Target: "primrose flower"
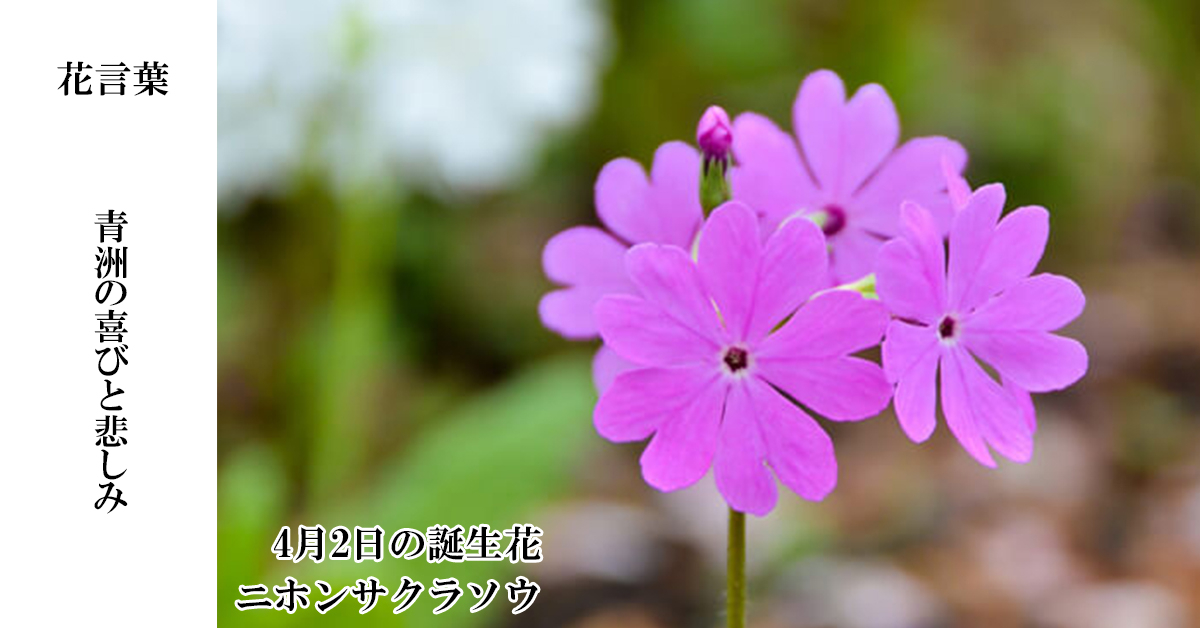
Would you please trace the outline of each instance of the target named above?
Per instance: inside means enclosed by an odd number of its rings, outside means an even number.
[[[798,403],[833,420],[859,420],[879,413],[888,403],[891,390],[879,365],[849,355],[878,343],[888,320],[883,306],[844,289],[812,295],[826,283],[827,258],[821,230],[808,220],[788,221],[762,242],[755,213],[734,200],[716,208],[701,231],[695,261],[683,247],[648,243],[632,247],[625,259],[628,275],[640,295],[608,295],[595,306],[596,320],[605,343],[637,368],[620,374],[596,404],[593,421],[601,436],[620,443],[653,437],[640,459],[643,477],[653,487],[667,492],[691,485],[713,468],[717,488],[732,508],[761,516],[773,510],[777,497],[773,474],[788,488],[809,500],[821,500],[836,484],[837,466],[830,437]]]
[[[967,181],[960,173],[955,171],[949,161],[943,160],[943,170],[947,184],[947,190],[955,214],[964,209],[969,203],[972,191]],[[1012,395],[1021,411],[1021,415],[1029,426],[1031,433],[1036,432],[1037,426],[1036,412],[1030,393],[1016,385],[1006,378],[1001,377],[1001,382],[1006,390]]]
[[[955,195],[966,200],[954,216],[949,236],[949,265],[939,228],[930,213],[916,203],[905,203],[901,209],[901,236],[881,248],[876,271],[878,296],[896,318],[889,324],[882,351],[885,374],[896,386],[894,404],[902,429],[915,442],[927,440],[935,426],[936,383],[939,368],[942,412],[952,433],[974,458],[988,467],[996,466],[987,446],[1014,462],[1030,460],[1036,423],[1030,393],[1063,389],[1080,379],[1087,369],[1087,352],[1079,342],[1052,333],[1080,315],[1086,301],[1079,287],[1070,279],[1046,273],[1030,276],[1042,256],[1048,235],[1048,213],[1043,207],[1021,207],[999,220],[1005,200],[1003,185],[987,185],[966,196],[965,182],[954,181]],[[999,383],[984,370],[980,360],[1000,374]]]
[[[908,141],[896,149],[900,124],[893,104],[882,86],[866,84],[847,102],[842,80],[832,71],[820,70],[805,77],[793,106],[793,127],[799,142],[762,115],[745,113],[735,119],[733,149],[737,164],[731,174],[733,197],[766,214],[767,225],[778,224],[792,216],[804,215],[820,222],[830,247],[832,281],[843,284],[871,273],[881,244],[899,233],[899,205],[906,200],[918,202],[932,213],[942,233],[948,228],[951,210],[940,165],[944,158],[957,173],[966,164],[966,152],[958,143],[943,137],[920,137]]]
[[[564,288],[546,294],[539,303],[539,314],[546,327],[569,339],[581,340],[595,338],[598,332],[593,315],[594,305],[606,294],[634,293],[636,288],[626,275],[624,257],[630,245],[647,242],[672,245],[690,250],[703,219],[699,197],[700,157],[695,149],[682,142],[667,142],[656,151],[649,178],[637,162],[627,158],[618,158],[606,164],[597,178],[594,197],[597,214],[607,230],[588,226],[573,227],[551,237],[543,252],[543,264],[546,275]],[[629,365],[603,346],[595,357],[594,370],[597,387],[602,391],[616,374]]]

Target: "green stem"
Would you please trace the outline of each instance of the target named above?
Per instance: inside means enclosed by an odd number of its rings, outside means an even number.
[[[316,428],[312,435],[313,459],[311,492],[315,505],[328,505],[359,477],[370,454],[372,419],[369,400],[380,371],[386,368],[392,343],[389,304],[386,298],[389,267],[397,225],[398,210],[388,204],[385,198],[363,191],[346,192],[337,208],[337,228],[333,275],[326,326],[317,341],[320,348],[319,360],[314,366],[317,372]]]
[[[731,508],[729,512],[729,521],[727,567],[727,628],[744,628],[746,624],[746,603],[747,591],[745,571],[745,517],[744,513],[736,511]]]

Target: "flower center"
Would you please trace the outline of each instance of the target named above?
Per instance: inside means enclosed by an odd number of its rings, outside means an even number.
[[[733,375],[748,368],[749,357],[748,353],[745,349],[738,347],[731,347],[724,353],[723,362]]]
[[[843,230],[846,225],[846,213],[844,209],[837,205],[831,204],[824,207],[822,211],[827,216],[822,226],[822,230],[826,236],[832,236]]]
[[[940,322],[938,326],[938,331],[939,337],[943,340],[949,340],[954,337],[957,327],[957,322],[953,317],[946,315]]]

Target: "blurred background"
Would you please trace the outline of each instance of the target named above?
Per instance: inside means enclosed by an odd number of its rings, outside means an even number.
[[[446,615],[434,616],[428,596],[399,616],[385,599],[367,616],[350,596],[328,614],[337,619],[396,626],[705,627],[722,625],[726,509],[708,478],[685,492],[660,495],[639,480],[640,444],[612,445],[593,433],[589,344],[569,343],[540,327],[535,304],[552,287],[540,271],[541,246],[568,225],[595,223],[592,182],[605,161],[625,155],[646,163],[662,141],[693,138],[696,121],[708,104],[765,113],[789,129],[791,104],[803,75],[822,67],[837,70],[851,87],[879,81],[897,102],[904,137],[939,133],[959,139],[970,151],[969,181],[1006,183],[1010,207],[1039,203],[1052,211],[1052,237],[1041,270],[1069,274],[1085,288],[1089,308],[1067,331],[1090,348],[1090,374],[1066,393],[1037,396],[1040,425],[1033,462],[990,470],[973,463],[941,425],[929,444],[910,444],[890,413],[858,424],[830,424],[842,469],[837,490],[820,505],[783,493],[777,511],[749,526],[752,625],[759,627],[934,628],[975,627],[1183,628],[1200,625],[1200,5],[1193,0],[925,0],[886,3],[689,0],[404,0],[219,0],[219,613],[228,626],[328,622],[312,608],[295,613],[234,610],[238,584],[328,581],[336,589],[373,575],[393,592],[401,578],[459,577],[465,596]],[[547,530],[543,564],[429,565],[422,561],[283,563],[269,549],[281,525],[414,527],[528,522]],[[502,592],[487,610],[473,615],[465,582],[508,581],[520,573],[543,586],[532,610],[514,617]]]

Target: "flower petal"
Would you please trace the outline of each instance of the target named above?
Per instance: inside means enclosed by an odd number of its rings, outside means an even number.
[[[756,353],[759,360],[836,357],[856,352],[878,344],[888,323],[888,313],[880,302],[866,299],[856,292],[845,290],[833,290],[818,295],[805,304],[778,330],[763,340]]]
[[[827,283],[827,257],[825,241],[820,229],[810,220],[792,220],[781,226],[766,242],[755,276],[742,278],[753,283],[752,308],[745,336],[750,342],[756,342],[766,336],[772,329],[809,299],[817,289]]]
[[[594,316],[594,308],[598,301],[605,296],[619,292],[602,288],[586,287],[573,287],[554,291],[543,296],[538,305],[539,316],[544,326],[554,332],[568,339],[575,340],[583,340],[594,338],[599,332]]]
[[[700,271],[687,253],[678,247],[646,243],[635,246],[626,255],[625,262],[627,274],[642,296],[659,307],[671,317],[700,336],[713,340],[718,339],[720,325],[717,313],[705,290]]]
[[[916,359],[898,380],[893,401],[898,420],[905,434],[914,442],[920,443],[928,439],[935,429],[936,421],[936,377],[940,354],[935,342],[925,352],[918,355]]]
[[[964,301],[964,295],[978,293],[981,289],[972,288],[972,284],[978,279],[978,272],[987,254],[995,234],[996,226],[1005,201],[1004,187],[999,184],[990,184],[976,190],[964,208],[955,215],[949,237],[948,284],[948,303],[951,308],[960,312],[967,312],[978,303],[973,305]]]
[[[1011,287],[1031,274],[1041,258],[1047,241],[1049,230],[1048,212],[1044,208],[1029,206],[1014,210],[1000,221],[986,252],[973,274],[973,280],[960,296],[960,311],[968,311],[986,302],[988,298]]]
[[[661,491],[673,491],[689,486],[703,477],[711,466],[716,451],[721,420],[729,385],[719,378],[686,401],[686,405],[674,416],[662,422],[640,459],[643,477],[648,484]]]
[[[546,327],[568,338],[581,339],[596,337],[597,331],[592,311],[596,302],[606,294],[632,293],[635,289],[625,273],[624,258],[626,247],[606,232],[593,227],[576,227],[564,231],[551,238],[543,251],[543,266],[548,277],[553,281],[572,287],[547,294],[539,304],[539,314]]]
[[[808,75],[802,83],[793,107],[793,128],[803,149],[804,157],[819,186],[827,193],[833,193],[842,180],[841,170],[843,157],[843,109],[845,105],[845,91],[841,80],[833,71],[819,70]]]
[[[593,381],[598,393],[602,394],[607,391],[618,375],[639,367],[635,364],[622,358],[614,351],[606,345],[602,344],[595,354],[592,362]]]
[[[930,136],[911,139],[899,147],[883,164],[879,170],[854,197],[854,222],[860,227],[885,236],[899,235],[899,208],[904,201],[914,202],[931,213],[940,235],[948,231],[953,212],[951,202],[947,194],[947,183],[943,167],[943,160],[953,174],[961,173],[967,161],[966,151],[959,143],[944,137]]]
[[[1029,392],[1021,388],[1002,376],[1001,381],[1004,388],[1014,399],[1018,405],[1031,433],[1036,433],[1037,427],[1036,410]]]
[[[704,216],[699,196],[701,169],[701,157],[696,149],[684,142],[674,141],[662,144],[656,151],[651,170],[651,205],[654,210],[654,242],[673,244],[689,251]]]
[[[698,249],[699,273],[706,291],[716,304],[726,329],[739,340],[744,340],[752,312],[755,283],[762,254],[756,216],[748,207],[736,200],[720,205],[710,216],[701,232]]]
[[[765,226],[771,230],[789,216],[816,203],[817,191],[801,159],[795,138],[777,127],[770,119],[756,113],[744,113],[734,120],[734,137],[733,150],[737,164],[729,174],[733,198],[745,203],[768,218]]]
[[[899,320],[893,320],[887,324],[885,339],[882,344],[882,358],[885,374],[890,382],[897,382],[904,377],[911,368],[930,351],[937,353],[938,336],[935,328],[929,326],[915,325]]]
[[[986,303],[963,321],[964,328],[976,330],[1010,330],[1055,331],[1075,319],[1084,309],[1086,300],[1078,285],[1068,278],[1051,274],[1040,274],[1020,281]]]
[[[881,300],[894,315],[933,324],[945,313],[946,305],[945,268],[945,253],[943,243],[930,214],[915,204],[906,204],[901,207],[903,237],[889,242],[881,248],[876,265],[876,288]]]
[[[969,390],[963,375],[959,350],[943,351],[940,363],[941,395],[942,410],[950,430],[968,453],[984,466],[993,468],[997,466],[988,449],[974,412],[971,394],[974,390]],[[968,355],[966,360],[974,360]]]
[[[1077,381],[1086,373],[1088,361],[1086,349],[1076,340],[1041,331],[978,331],[964,329],[962,341],[973,353],[993,366],[998,372],[1018,386],[1030,392],[1045,392],[1064,389]]]
[[[839,233],[829,238],[830,256],[830,274],[835,285],[858,280],[873,272],[880,250],[884,243],[883,239],[862,229],[852,226],[848,226]]]
[[[794,128],[804,149],[805,157],[822,190],[833,197],[843,197],[853,193],[894,148],[899,136],[899,121],[893,104],[883,88],[876,84],[863,85],[847,103],[842,82],[833,72],[822,70],[810,74],[803,83],[793,109]]]
[[[648,437],[665,421],[675,416],[679,410],[705,388],[716,384],[719,375],[711,369],[691,367],[687,368],[639,368],[619,375],[608,390],[602,394],[594,409],[593,420],[598,433],[603,437],[615,442],[625,442],[642,440]]]
[[[953,159],[948,156],[944,156],[941,161],[942,169],[946,184],[948,194],[954,213],[966,206],[970,198],[972,191],[968,182],[960,173],[965,163],[965,149],[962,155],[964,162],[956,165]]]
[[[597,213],[606,226],[628,243],[653,242],[688,247],[703,217],[699,201],[699,156],[695,149],[682,142],[667,142],[656,151],[650,180],[637,162],[627,158],[620,158],[609,162],[600,172],[595,187],[595,201]]]
[[[958,351],[959,364],[972,404],[977,426],[984,438],[992,448],[1005,457],[1016,462],[1028,462],[1032,455],[1033,445],[1032,432],[1017,400],[983,370],[979,363],[965,352]]]
[[[810,416],[763,383],[752,380],[748,382],[767,450],[767,460],[779,479],[785,486],[805,499],[820,502],[836,485],[838,469],[833,444],[829,436]]]
[[[873,83],[861,86],[846,105],[843,113],[842,142],[842,180],[837,192],[849,194],[857,190],[868,176],[876,171],[896,146],[899,138],[899,119],[893,103],[883,87]]]
[[[994,467],[995,463],[984,445],[984,441],[1002,455],[1016,462],[1027,462],[1032,454],[1032,433],[1017,401],[994,380],[986,374],[972,356],[963,349],[957,348],[944,353],[942,364],[943,410],[951,430],[967,450],[979,461],[987,466]]]
[[[881,368],[875,363],[856,357],[841,356],[832,358],[788,359],[760,360],[758,364],[762,378],[783,391],[811,410],[830,419],[841,421],[859,420],[877,415],[887,406],[892,394],[892,387],[887,381]]]
[[[642,298],[625,295],[610,295],[601,299],[596,305],[595,314],[601,336],[606,344],[626,360],[645,366],[667,366],[691,363],[716,361],[718,348],[713,342],[680,323],[677,319],[667,314],[663,308]]]
[[[930,327],[914,325],[893,319],[888,325],[887,333],[882,346],[882,355],[884,372],[889,381],[897,384],[893,400],[897,417],[906,435],[915,442],[924,442],[934,431],[936,420],[936,375],[940,353],[936,331]]]
[[[650,184],[647,175],[639,163],[631,159],[623,157],[608,161],[597,176],[594,191],[594,202],[598,217],[613,233],[630,243],[645,241],[648,230],[642,224],[645,215],[652,210],[645,207]]]
[[[768,514],[774,507],[777,499],[775,481],[765,463],[767,451],[757,420],[759,411],[746,385],[736,385],[731,387],[726,403],[714,465],[714,476],[717,488],[732,509],[760,516]]]
[[[543,267],[548,278],[561,285],[632,286],[625,275],[624,256],[628,248],[603,230],[594,227],[580,226],[565,230],[552,237],[545,246],[542,257]]]

